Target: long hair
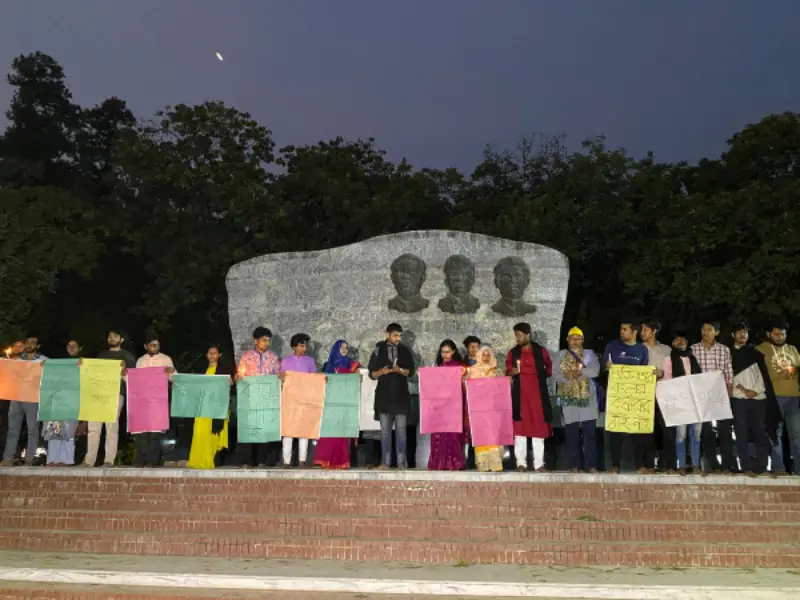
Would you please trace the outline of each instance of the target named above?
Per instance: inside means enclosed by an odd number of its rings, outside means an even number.
[[[452,349],[453,353],[452,360],[454,361],[463,362],[463,359],[454,341],[450,339],[446,339],[440,344],[439,349],[437,353],[436,360],[436,365],[441,366],[444,361],[442,357],[441,352],[442,348],[448,347]]]

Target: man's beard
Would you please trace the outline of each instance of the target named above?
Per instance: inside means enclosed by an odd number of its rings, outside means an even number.
[[[785,345],[786,344],[786,340],[784,338],[784,340],[777,342],[773,340],[770,340],[771,343],[775,346],[780,347]]]

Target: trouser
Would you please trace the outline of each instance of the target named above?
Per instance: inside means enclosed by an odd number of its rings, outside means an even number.
[[[3,456],[3,460],[8,461],[13,460],[16,456],[23,420],[27,427],[27,442],[25,458],[25,464],[32,465],[35,458],[39,440],[39,425],[37,421],[38,404],[25,402],[11,401],[9,405],[8,420],[8,432]]]
[[[737,452],[742,472],[750,472],[761,473],[766,471],[768,454],[770,448],[765,429],[766,401],[751,399],[732,398],[731,402],[734,419]],[[755,459],[751,458],[750,443],[755,446],[756,455]]]
[[[717,457],[717,445],[712,423],[708,422],[702,424],[702,450],[705,461],[705,468],[706,472],[724,469],[733,472],[737,472],[738,468],[734,454],[733,431],[734,419],[717,420],[717,427],[719,438],[719,445],[722,462],[721,465]]]
[[[789,440],[789,448],[793,458],[793,466],[792,470],[796,475],[800,470],[798,467],[798,461],[800,461],[800,398],[794,397],[778,396],[777,400],[783,419],[778,428],[778,442],[776,446],[772,446],[771,456],[772,460],[772,472],[786,472],[786,463],[783,451],[782,440],[784,427],[786,429]]]
[[[87,449],[84,463],[90,466],[95,466],[99,449],[100,440],[104,424],[106,432],[104,465],[113,465],[117,455],[119,436],[119,418],[124,401],[124,397],[120,394],[118,398],[117,415],[117,419],[114,423],[88,422]]]
[[[675,428],[667,426],[658,404],[656,402],[656,417],[655,422],[660,440],[660,445],[658,449],[658,467],[662,470],[671,470],[677,468],[676,445],[676,435]],[[650,464],[654,464],[652,460]]]
[[[73,465],[75,461],[75,439],[70,440],[49,440],[47,452],[47,464],[52,464]]]
[[[394,425],[394,432],[396,449],[397,463],[398,468],[408,468],[407,445],[407,425],[408,419],[407,415],[394,415],[387,413],[380,413],[379,418],[381,429],[381,463],[383,466],[390,467],[392,463],[392,428]]]
[[[289,437],[284,437],[282,440],[282,457],[284,465],[290,465],[292,460],[293,444],[295,438]],[[309,442],[309,439],[298,438],[298,460],[299,466],[305,465],[307,458]]]
[[[276,443],[243,443],[239,442],[236,446],[237,461],[239,465],[246,466],[253,466],[268,465],[270,454],[274,454],[274,450]],[[276,444],[280,445],[280,441]]]
[[[700,457],[701,441],[702,423],[690,425],[680,425],[675,427],[677,464],[678,468],[683,468],[687,466],[686,461],[686,439],[689,438],[690,442],[690,453],[692,466],[696,469],[700,467]]]
[[[136,456],[134,466],[141,467],[156,467],[160,465],[161,459],[161,444],[162,432],[143,432],[135,435]]]
[[[618,432],[608,432],[610,448],[610,455],[612,467],[621,468],[623,444],[627,438],[632,446],[634,465],[637,470],[641,468],[652,468],[648,461],[652,456],[653,434],[634,434]]]
[[[583,466],[584,470],[597,469],[597,463],[596,420],[588,420],[590,421],[577,422],[565,424],[564,428],[565,432],[565,444],[568,462],[568,468],[573,469],[581,469],[581,449],[583,449]],[[581,445],[581,433],[583,438]]]
[[[527,468],[527,442],[528,438],[524,436],[518,436],[514,435],[514,450],[517,467]],[[545,449],[545,442],[544,438],[529,438],[532,440],[533,468],[545,467],[544,453]]]
[[[8,420],[9,416],[10,400],[0,400],[0,448],[2,448],[4,453],[8,436],[9,422]]]

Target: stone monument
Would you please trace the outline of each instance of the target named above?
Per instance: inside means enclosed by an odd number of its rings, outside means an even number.
[[[265,255],[234,265],[227,274],[230,323],[237,356],[252,345],[251,332],[258,324],[273,330],[273,349],[281,356],[289,353],[288,341],[294,333],[305,332],[313,338],[308,350],[321,366],[336,339],[346,339],[356,357],[365,363],[376,343],[383,340],[386,324],[398,321],[405,329],[404,339],[421,365],[432,365],[440,342],[451,337],[459,346],[466,335],[476,334],[502,358],[514,342],[512,327],[516,322],[527,321],[533,326],[535,339],[550,349],[557,350],[568,283],[568,259],[552,248],[464,232],[434,230],[406,232],[372,238],[355,244],[320,251]]]

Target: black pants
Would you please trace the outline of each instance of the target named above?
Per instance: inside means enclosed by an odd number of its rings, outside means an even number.
[[[635,468],[653,468],[649,461],[652,455],[653,434],[634,434],[615,432],[608,432],[612,467],[621,468],[622,450],[624,441],[628,439],[632,447]]]
[[[766,402],[762,400],[732,398],[731,402],[734,419],[737,452],[741,466],[741,471],[748,472],[762,473],[766,471],[769,453],[771,448],[767,438],[765,428]],[[756,447],[756,458],[751,456],[749,447],[750,443]]]
[[[239,465],[255,467],[260,466],[276,466],[281,458],[281,442],[272,442],[270,443],[237,443],[236,450]]]
[[[568,469],[581,469],[582,463],[584,470],[597,469],[597,462],[596,420],[570,423],[564,425],[565,439],[565,447],[567,455]],[[583,449],[583,461],[581,461],[581,452]]]
[[[136,449],[136,456],[134,465],[138,467],[156,467],[160,465],[161,457],[161,440],[162,434],[159,432],[150,432],[146,433],[134,434]]]
[[[717,443],[712,424],[707,422],[703,423],[701,437],[702,453],[705,460],[705,471],[712,471],[726,470],[732,472],[738,472],[738,468],[735,457],[734,450],[733,433],[734,419],[723,420],[717,421],[717,427],[719,438],[719,445],[722,462],[721,465],[717,457]]]
[[[658,404],[656,404],[656,415],[655,424],[657,429],[658,447],[658,465],[660,470],[673,470],[677,468],[676,437],[676,432],[674,427],[668,427],[665,422]]]

